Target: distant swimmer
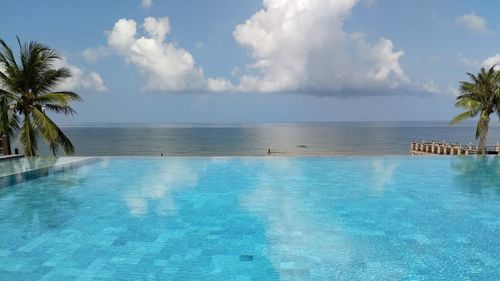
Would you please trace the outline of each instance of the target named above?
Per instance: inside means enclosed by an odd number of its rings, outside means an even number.
[[[268,148],[267,154],[270,155],[271,154],[271,150],[269,149]]]

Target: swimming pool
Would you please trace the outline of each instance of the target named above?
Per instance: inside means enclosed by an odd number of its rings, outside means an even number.
[[[65,169],[59,169],[0,188],[0,275],[2,280],[428,280],[500,280],[500,158],[387,156],[383,157],[166,157],[159,158],[122,157],[101,158]]]

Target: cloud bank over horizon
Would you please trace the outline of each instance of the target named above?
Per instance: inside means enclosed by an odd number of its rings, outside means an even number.
[[[187,50],[168,40],[171,29],[169,17],[154,18],[148,16],[140,26],[135,20],[123,18],[117,21],[107,35],[107,46],[86,49],[83,54],[87,61],[93,62],[109,55],[111,51],[121,56],[126,62],[135,66],[145,79],[145,90],[157,92],[246,92],[269,93],[295,93],[320,96],[354,96],[389,95],[411,93],[438,94],[444,91],[433,81],[413,81],[404,71],[400,61],[404,54],[404,50],[396,48],[390,39],[381,37],[373,42],[367,39],[367,34],[356,32],[347,32],[344,27],[344,23],[353,9],[361,0],[263,0],[263,7],[244,22],[236,26],[232,34],[238,45],[249,51],[252,62],[245,66],[234,66],[240,70],[231,80],[221,77],[206,77],[202,67],[196,64],[194,56]],[[465,22],[477,20],[466,16]]]

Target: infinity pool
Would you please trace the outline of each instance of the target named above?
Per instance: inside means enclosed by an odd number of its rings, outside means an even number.
[[[101,158],[65,169],[48,170],[43,174],[4,184],[0,189],[0,280],[465,280],[500,280],[500,158],[418,157],[310,157],[164,158]],[[14,168],[22,160],[10,160]]]

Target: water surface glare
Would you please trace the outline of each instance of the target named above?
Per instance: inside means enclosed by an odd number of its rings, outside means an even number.
[[[111,157],[24,182],[0,188],[0,275],[2,280],[465,280],[500,280],[500,158],[384,156],[371,157]]]

